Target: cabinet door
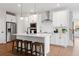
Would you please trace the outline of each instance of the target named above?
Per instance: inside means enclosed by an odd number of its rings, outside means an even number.
[[[11,16],[11,21],[16,23],[16,17],[15,16]]]
[[[16,17],[11,15],[8,15],[7,13],[6,17],[6,21],[9,22],[16,22]]]
[[[67,22],[69,22],[68,19],[69,14],[68,11],[56,11],[58,12],[53,12],[53,24],[54,26],[58,26],[58,27],[62,25],[64,26],[68,26],[69,23]]]
[[[6,15],[6,20],[7,22],[11,22],[11,15]]]

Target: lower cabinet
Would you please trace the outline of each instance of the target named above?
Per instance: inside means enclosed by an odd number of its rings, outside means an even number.
[[[67,34],[60,36],[59,34],[55,34],[51,36],[51,44],[54,45],[52,44],[57,45],[59,45],[64,47],[68,47],[67,46],[69,42],[68,43],[69,39],[69,38]]]

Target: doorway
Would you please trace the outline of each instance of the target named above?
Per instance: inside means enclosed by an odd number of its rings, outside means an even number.
[[[16,23],[12,22],[6,22],[6,42],[9,42],[16,38],[16,36],[13,36],[11,35],[16,33]]]
[[[79,21],[73,21],[73,30],[74,28],[73,36],[74,40],[73,38],[74,47],[78,46],[79,47],[77,44],[78,44],[79,40]]]

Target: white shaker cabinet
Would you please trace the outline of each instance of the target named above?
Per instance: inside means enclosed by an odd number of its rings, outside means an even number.
[[[16,16],[6,14],[6,21],[9,22],[15,22],[16,24]]]
[[[70,24],[70,20],[69,22],[70,18],[69,20],[70,15],[69,14],[69,10],[59,10],[61,11],[57,11],[53,12],[53,28],[56,28],[58,29],[58,32],[56,33],[54,33],[54,29],[53,29],[53,33],[51,39],[51,44],[54,44],[66,47],[68,46],[70,38],[69,29],[71,25]],[[68,31],[65,33],[62,32],[63,27]],[[61,31],[60,29],[61,27]]]
[[[68,20],[69,20],[68,16],[69,18],[69,11],[63,10],[61,11],[57,11],[53,12],[53,26],[57,26],[60,27],[62,23],[63,26],[68,26],[69,22]]]

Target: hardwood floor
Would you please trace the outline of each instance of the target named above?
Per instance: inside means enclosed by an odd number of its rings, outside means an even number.
[[[8,44],[0,44],[0,56],[13,56],[12,52],[11,51],[11,43],[6,43]]]
[[[76,38],[75,41],[75,46],[73,47],[68,47],[66,48],[58,46],[52,45],[50,47],[50,53],[49,51],[48,56],[79,56],[79,38]],[[0,56],[16,56],[12,53],[11,49],[11,45],[13,44],[9,43],[6,43],[8,44],[0,44]]]
[[[79,56],[79,38],[75,38],[75,43],[74,47],[67,47],[67,48],[56,46],[50,46],[50,51],[48,55],[51,56]]]

